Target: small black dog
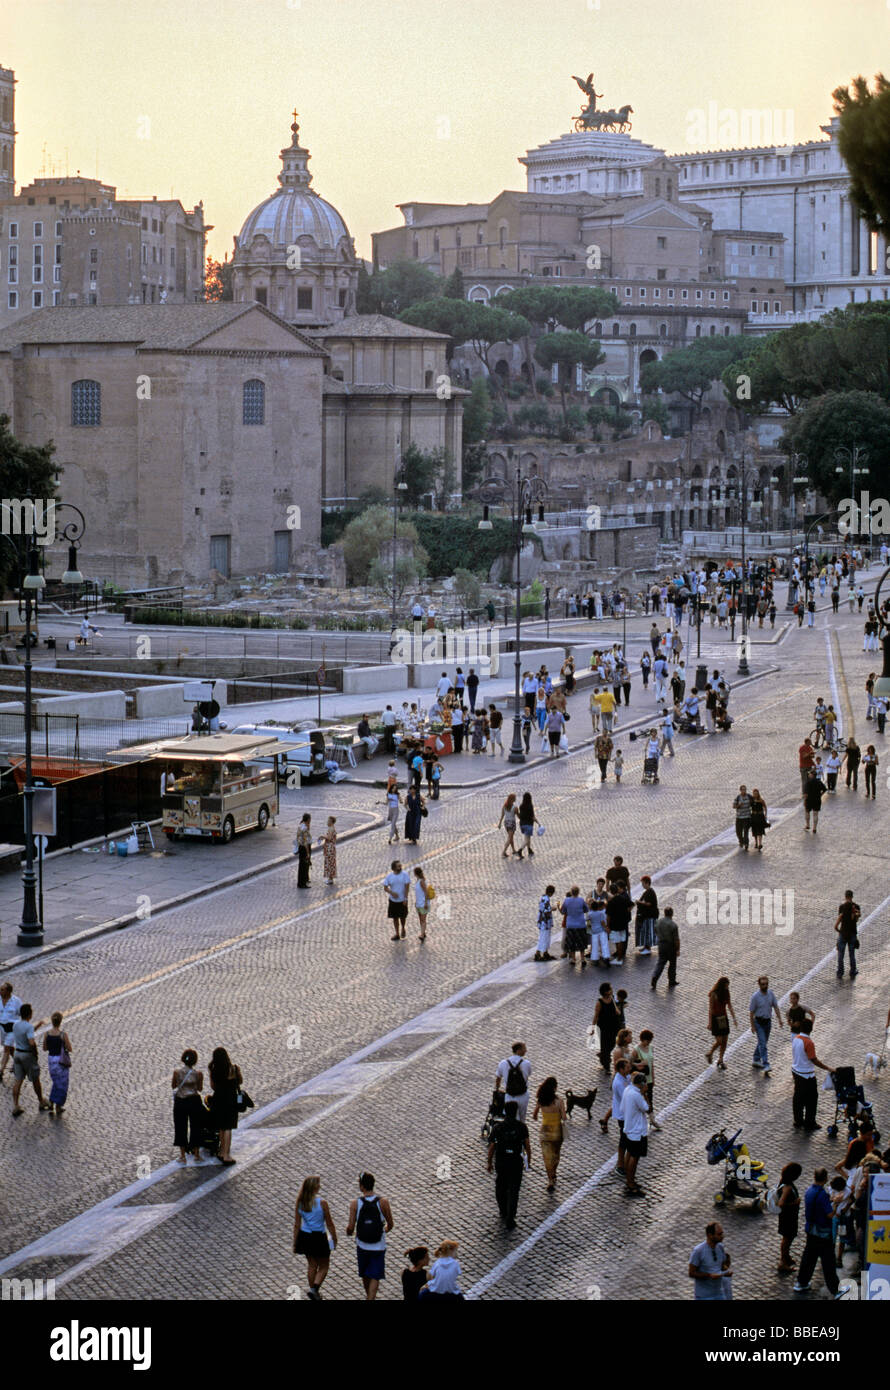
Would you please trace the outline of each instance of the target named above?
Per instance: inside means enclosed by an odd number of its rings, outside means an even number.
[[[597,1095],[598,1088],[594,1088],[581,1095],[576,1095],[570,1088],[566,1092],[566,1110],[569,1116],[576,1107],[586,1111],[589,1122],[591,1118],[591,1110]]]

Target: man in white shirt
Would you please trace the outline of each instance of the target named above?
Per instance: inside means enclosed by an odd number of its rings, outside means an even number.
[[[647,1155],[647,1145],[649,1106],[644,1093],[645,1075],[641,1072],[634,1072],[624,1092],[621,1102],[625,1149],[625,1183],[628,1196],[645,1196],[644,1190],[636,1183],[635,1175],[639,1159]]]
[[[395,748],[395,737],[396,717],[391,705],[387,706],[381,717],[381,721],[384,729],[384,746],[386,752],[392,754]]]
[[[515,1042],[512,1046],[511,1055],[500,1062],[497,1068],[495,1080],[495,1091],[504,1090],[508,1099],[517,1103],[518,1109],[517,1117],[521,1122],[525,1122],[529,1099],[528,1083],[532,1068],[526,1054],[526,1045],[522,1042]]]
[[[412,620],[415,622],[421,622],[424,616],[424,609],[422,605],[419,601],[416,601],[412,607],[411,612]]]
[[[440,700],[444,700],[452,686],[452,681],[444,670],[437,684],[436,691],[437,696]]]
[[[2,1060],[0,1060],[0,1078],[4,1073],[7,1067],[12,1062],[13,1054],[13,1024],[19,1020],[22,1000],[14,994],[11,984],[7,981],[0,985],[0,1050],[2,1050]]]
[[[394,926],[394,933],[391,938],[395,942],[406,937],[405,929],[408,909],[407,897],[411,879],[407,871],[403,870],[401,862],[397,860],[391,863],[391,872],[384,878],[383,885],[388,900],[387,915],[388,919]]]
[[[20,1009],[20,1017],[13,1025],[12,1037],[14,1050],[13,1068],[14,1080],[12,1117],[19,1117],[23,1112],[19,1104],[19,1100],[22,1084],[26,1079],[30,1081],[37,1097],[40,1111],[47,1111],[52,1108],[44,1098],[41,1085],[39,1069],[39,1058],[35,1039],[35,1025],[32,1022],[32,1005],[23,1002]],[[40,1020],[36,1028],[43,1028],[45,1020]]]

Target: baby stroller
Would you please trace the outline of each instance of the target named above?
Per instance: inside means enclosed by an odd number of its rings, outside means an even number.
[[[659,782],[658,772],[659,764],[658,756],[654,757],[644,757],[643,774],[640,784],[649,785]]]
[[[768,1197],[768,1178],[762,1161],[751,1158],[746,1145],[737,1143],[741,1130],[729,1139],[723,1130],[711,1137],[706,1146],[708,1165],[724,1164],[724,1176],[722,1189],[714,1195],[715,1205],[723,1205],[737,1201],[749,1202],[754,1210],[762,1212],[766,1209]]]
[[[508,1097],[501,1090],[495,1090],[492,1094],[491,1102],[481,1129],[481,1137],[485,1142],[490,1143],[497,1128],[505,1119],[504,1109]]]
[[[867,1119],[874,1125],[873,1111],[871,1103],[866,1101],[863,1086],[856,1083],[855,1067],[841,1067],[829,1074],[835,1093],[835,1114],[833,1122],[827,1127],[826,1133],[828,1138],[835,1139],[839,1131],[839,1120],[842,1116],[847,1125],[848,1140],[852,1141],[859,1136],[861,1120]],[[875,1127],[874,1134],[875,1142],[880,1138],[879,1132]]]
[[[200,1137],[200,1147],[212,1156],[217,1157],[219,1146],[219,1130],[215,1127],[208,1103],[208,1098],[205,1098],[201,1107],[201,1112],[199,1129]]]

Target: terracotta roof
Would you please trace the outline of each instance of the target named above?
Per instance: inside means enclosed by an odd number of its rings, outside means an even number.
[[[296,346],[300,343],[316,352],[320,350],[318,345],[262,307],[252,302],[238,303],[224,302],[177,305],[134,305],[82,307],[50,307],[38,310],[0,331],[0,352],[11,350],[20,344],[132,343],[147,349],[183,350],[197,346],[210,335],[247,313],[258,312],[293,334]]]
[[[399,320],[379,314],[349,316],[337,323],[325,327],[304,330],[307,336],[328,339],[344,337],[355,338],[418,338],[447,340],[448,335],[404,323]]]

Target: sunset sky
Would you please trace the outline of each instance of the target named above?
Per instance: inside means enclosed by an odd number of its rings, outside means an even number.
[[[370,233],[401,222],[394,204],[414,199],[451,202],[488,201],[504,188],[526,187],[517,155],[568,130],[583,101],[571,75],[594,71],[603,107],[634,106],[633,135],[675,154],[687,148],[694,110],[761,108],[792,112],[794,140],[814,138],[832,113],[831,90],[856,75],[890,69],[890,0],[549,0],[544,1],[424,0],[3,0],[0,65],[16,70],[17,185],[43,174],[84,173],[116,185],[120,195],[176,196],[188,207],[203,198],[211,253],[222,257],[249,211],[277,187],[278,150],[289,141],[290,110],[296,105],[317,191],[340,209],[362,255],[370,253]]]

